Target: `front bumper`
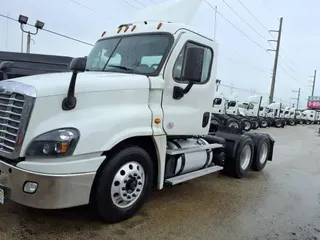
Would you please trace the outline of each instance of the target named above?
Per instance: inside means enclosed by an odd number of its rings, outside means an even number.
[[[93,183],[96,172],[73,174],[46,174],[28,171],[6,163],[0,160],[0,188],[4,189],[5,195],[5,200],[10,199],[13,201],[26,206],[43,209],[57,209],[78,206],[88,204],[90,199],[91,187]],[[35,193],[32,194],[23,192],[24,184],[28,181],[38,183],[38,187]]]

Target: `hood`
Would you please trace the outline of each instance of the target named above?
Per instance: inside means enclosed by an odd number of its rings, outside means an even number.
[[[90,92],[107,91],[126,90],[143,89],[149,89],[149,81],[148,77],[143,75],[129,74],[120,73],[100,72],[86,72],[82,73],[78,73],[75,88],[75,94],[80,93]],[[36,75],[25,77],[17,78],[9,80],[2,81],[2,83],[7,81],[11,81],[19,82],[35,87],[37,92],[37,97],[51,96],[56,95],[66,95],[67,93],[72,74],[73,73],[68,72],[66,73],[56,73]]]

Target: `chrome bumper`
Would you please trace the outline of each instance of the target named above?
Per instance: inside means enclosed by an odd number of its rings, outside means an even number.
[[[0,188],[4,189],[5,193],[5,199],[10,199],[13,201],[26,206],[43,209],[56,209],[65,208],[88,204],[89,202],[91,187],[93,183],[96,172],[73,174],[64,174],[58,175],[44,174],[21,169],[6,163],[0,160]],[[23,192],[24,185],[26,181],[35,182],[39,185],[35,193],[32,194]]]

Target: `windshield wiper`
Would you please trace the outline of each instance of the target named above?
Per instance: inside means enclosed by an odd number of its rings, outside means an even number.
[[[124,66],[116,65],[108,65],[105,67],[112,67],[117,68],[123,70],[125,70],[132,73],[134,70],[130,68]]]

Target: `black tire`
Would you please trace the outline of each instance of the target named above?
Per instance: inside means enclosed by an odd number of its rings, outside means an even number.
[[[211,124],[220,125],[221,125],[221,120],[217,118],[214,116],[212,116],[211,119]]]
[[[306,124],[309,125],[312,123],[308,120],[307,122],[306,120]]]
[[[119,222],[127,219],[135,215],[135,214],[141,207],[146,200],[152,189],[152,183],[154,171],[152,161],[148,153],[143,149],[137,146],[125,146],[127,147],[120,150],[106,160],[105,164],[101,166],[95,180],[94,187],[91,198],[91,203],[95,208],[95,209],[105,222],[114,223]],[[134,162],[143,167],[144,173],[144,184],[142,189],[139,189],[139,177],[135,178],[136,182],[132,185],[136,186],[134,193],[127,193],[132,195],[137,194],[136,200],[132,205],[121,208],[114,203],[111,191],[113,184],[117,187],[119,183],[119,188],[120,196],[118,192],[119,199],[123,199],[121,195],[124,189],[120,190],[121,183],[115,180],[114,178],[120,169],[130,162]],[[128,178],[130,182],[135,177],[126,175],[129,174],[124,172],[124,179]],[[139,190],[139,193],[135,192]],[[130,164],[129,167],[131,169]],[[139,167],[137,167],[138,171]]]
[[[239,129],[241,128],[241,124],[237,120],[229,118],[226,123],[226,126],[230,128],[235,128]]]
[[[261,121],[261,128],[265,128],[268,127],[268,121],[263,119]]]
[[[275,123],[274,124],[276,128],[280,128],[284,125],[283,124],[281,120],[275,120]]]
[[[253,161],[251,166],[251,170],[252,169],[256,171],[261,171],[265,168],[268,158],[270,150],[270,141],[268,137],[264,135],[259,134],[254,136],[253,135],[254,148],[254,152]],[[267,151],[266,153],[264,152]]]
[[[289,120],[289,124],[290,126],[294,126],[295,124],[294,120]]]
[[[243,120],[244,127],[243,128],[244,131],[250,131],[252,129],[252,125],[250,121],[248,120]]]
[[[252,163],[254,151],[254,147],[252,139],[250,137],[243,135],[239,143],[236,153],[236,157],[231,159],[226,159],[224,168],[224,172],[231,176],[235,177],[236,178],[241,178],[245,177],[250,169]],[[247,165],[247,167],[243,168],[241,166],[241,156],[246,146],[249,146],[251,150],[251,153],[249,161]]]
[[[257,129],[259,128],[259,122],[256,120],[251,120],[252,125],[252,129],[256,130]]]

